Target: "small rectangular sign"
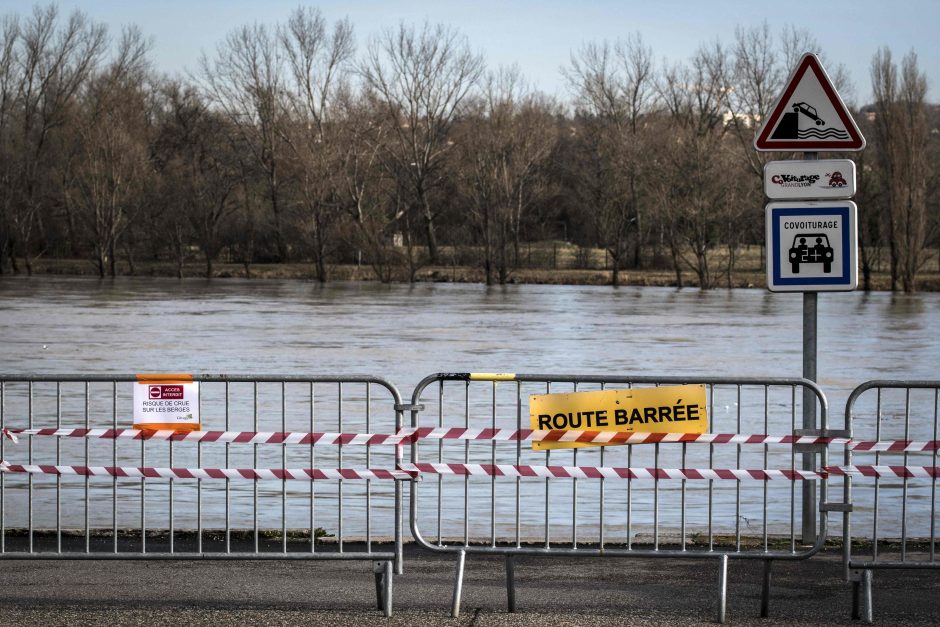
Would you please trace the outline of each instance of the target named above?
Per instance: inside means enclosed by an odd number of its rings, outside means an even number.
[[[856,169],[853,161],[846,159],[836,160],[808,160],[770,161],[764,167],[764,189],[766,196],[772,199],[804,199],[851,198],[856,192]]]
[[[134,403],[133,419],[135,428],[162,429],[172,429],[178,427],[189,429],[200,426],[199,407],[199,383],[185,380],[172,380],[156,375],[150,375],[149,379],[144,376],[138,377],[138,381],[134,386]]]
[[[857,287],[857,207],[852,201],[826,201],[780,202],[769,203],[766,208],[767,273],[768,289],[776,292],[851,291]]]
[[[530,395],[530,427],[535,430],[561,430],[678,433],[705,433],[708,428],[705,385],[699,384],[653,388],[638,388],[553,394]],[[536,442],[532,443],[534,450],[603,446],[603,443],[559,442]]]

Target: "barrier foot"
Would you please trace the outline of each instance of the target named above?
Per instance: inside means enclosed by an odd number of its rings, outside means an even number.
[[[516,610],[516,601],[514,575],[514,555],[507,555],[505,563],[506,567],[507,602],[507,608],[509,613],[514,613]]]
[[[726,618],[727,590],[727,579],[728,559],[728,555],[721,555],[719,559],[718,600],[718,605],[717,622],[724,625]]]
[[[761,609],[760,616],[765,618],[769,616],[769,610],[770,592],[772,577],[772,560],[764,560],[763,581],[761,599]]]
[[[859,581],[852,581],[852,608],[851,617],[854,621],[860,619],[860,590],[861,586]]]
[[[462,588],[466,551],[459,551],[455,573],[452,605],[452,609],[451,613],[454,618],[459,617]]]
[[[383,578],[384,574],[384,562],[373,562],[373,571],[375,580],[376,602],[376,609],[381,611],[385,608],[384,595],[385,590]]]
[[[393,561],[388,561],[384,563],[384,606],[383,608],[385,617],[392,617],[393,584]]]
[[[862,572],[861,591],[862,602],[861,613],[861,618],[865,623],[870,624],[873,622],[872,582],[872,570],[865,570]]]

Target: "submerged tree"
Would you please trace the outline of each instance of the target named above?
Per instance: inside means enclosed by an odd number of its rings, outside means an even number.
[[[450,132],[465,106],[467,95],[476,84],[483,70],[483,58],[472,53],[464,37],[451,29],[426,23],[420,30],[402,24],[385,32],[371,41],[359,71],[367,86],[377,94],[389,129],[384,156],[386,167],[407,196],[411,210],[419,215],[423,223],[430,262],[438,262],[437,217],[442,208],[432,203],[432,195],[445,179],[444,163],[451,148]]]
[[[923,260],[927,221],[926,208],[928,168],[927,158],[928,134],[926,106],[927,77],[918,69],[917,55],[913,51],[905,56],[899,72],[889,49],[885,48],[874,55],[871,68],[875,118],[874,123],[876,156],[887,184],[887,209],[892,291],[897,289],[899,281],[904,292],[916,291],[916,278]]]

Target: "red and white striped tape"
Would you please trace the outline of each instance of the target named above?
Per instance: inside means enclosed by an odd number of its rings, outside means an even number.
[[[812,444],[821,443],[842,444],[849,443],[848,439],[807,436],[781,436],[732,434],[648,433],[604,431],[467,428],[422,428],[403,428],[394,434],[311,432],[261,432],[144,430],[130,429],[57,429],[53,428],[31,429],[3,429],[3,435],[15,441],[18,436],[40,436],[197,442],[223,442],[255,444],[360,445],[397,445],[419,440],[476,440],[509,441],[568,442],[608,444],[679,443],[745,444]]]
[[[940,440],[915,441],[907,440],[889,440],[887,441],[852,441],[846,446],[851,450],[858,452],[923,452],[936,451],[940,450]]]
[[[816,444],[820,443],[843,444],[849,443],[849,439],[811,436],[781,436],[716,433],[661,433],[567,430],[548,430],[441,427],[437,428],[423,427],[414,429],[414,439],[439,439],[517,441],[566,442],[616,444],[671,443],[748,444]]]
[[[0,464],[0,472],[38,474],[87,476],[103,476],[137,478],[219,479],[274,480],[299,480],[306,481],[342,479],[351,480],[409,480],[414,478],[415,474],[407,471],[399,470],[356,468],[323,469],[313,468],[290,469],[286,468],[260,469],[214,468],[172,468],[48,465],[31,465],[11,464],[3,460]]]
[[[18,436],[42,436],[88,438],[144,440],[189,442],[211,442],[255,444],[362,445],[400,444],[411,440],[412,432],[402,432],[398,434],[346,433],[322,432],[247,432],[225,431],[189,431],[121,429],[66,429],[44,428],[42,429],[3,429],[3,435],[16,442]]]
[[[855,452],[923,452],[940,451],[940,440],[924,440],[856,441],[845,438],[810,436],[710,433],[701,434],[679,433],[649,433],[575,430],[551,430],[431,427],[403,428],[394,434],[322,432],[263,432],[143,430],[134,429],[84,428],[67,429],[57,428],[24,429],[2,428],[2,435],[16,442],[18,436],[39,436],[195,442],[210,442],[256,444],[345,445],[402,445],[418,440],[465,440],[514,441],[616,444],[691,443],[716,444],[825,444],[844,445]]]
[[[824,479],[826,474],[820,472],[797,470],[775,470],[713,469],[676,469],[608,467],[566,466],[502,465],[498,464],[403,463],[398,467],[405,471],[427,474],[480,476],[534,477],[538,478],[627,479],[706,480],[791,480],[789,481]]]
[[[822,469],[830,475],[899,478],[940,478],[940,467],[934,466],[904,466],[882,465],[854,465],[850,466],[827,466]]]

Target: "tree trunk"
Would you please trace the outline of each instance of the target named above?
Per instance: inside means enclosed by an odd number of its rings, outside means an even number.
[[[425,223],[429,260],[429,264],[436,265],[438,260],[438,245],[432,216],[428,210],[425,214]]]
[[[115,257],[114,244],[112,240],[108,247],[108,255],[109,269],[110,275],[113,279],[116,275],[116,261]]]

